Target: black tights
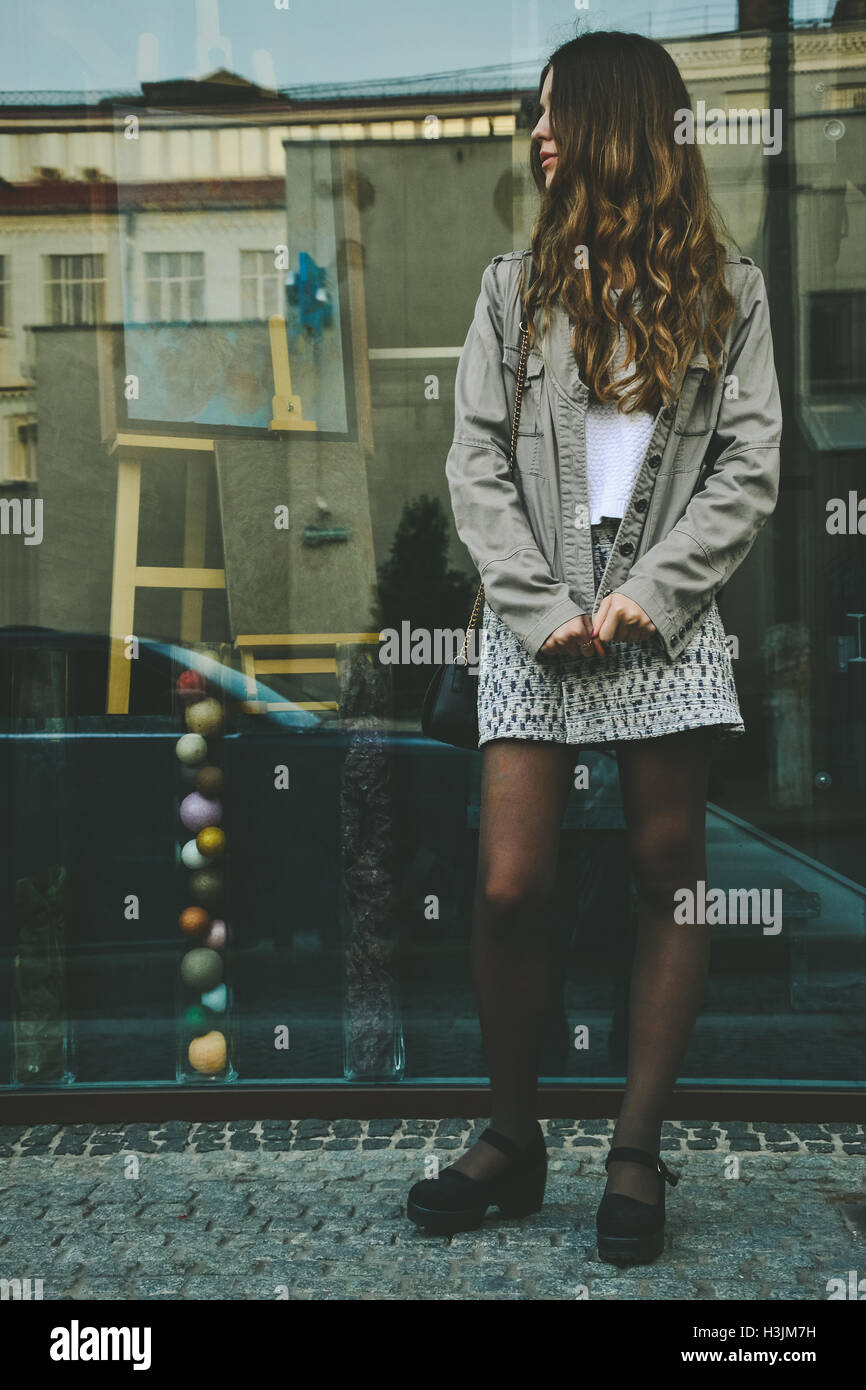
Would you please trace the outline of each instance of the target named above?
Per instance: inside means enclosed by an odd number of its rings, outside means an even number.
[[[556,991],[557,958],[551,922],[561,824],[579,752],[574,746],[518,740],[495,740],[482,747],[482,815],[472,938],[472,959],[480,1024],[491,1084],[492,1127],[523,1145],[531,1138],[536,1122],[538,1067]],[[627,1081],[613,1143],[658,1152],[662,1121],[703,998],[709,961],[710,933],[708,926],[674,924],[674,891],[706,878],[705,819],[712,730],[702,729],[617,746],[620,783],[627,828],[627,854],[639,900],[638,934],[630,984]],[[633,1163],[611,1164],[607,1189],[653,1203],[659,1194],[656,1174]],[[478,1143],[453,1166],[476,1177],[489,1176],[509,1161],[489,1145]]]

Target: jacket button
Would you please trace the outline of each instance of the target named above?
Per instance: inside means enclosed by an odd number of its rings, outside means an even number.
[[[691,628],[692,624],[692,620],[690,619],[686,621],[685,625],[685,629],[688,630]]]
[[[624,542],[620,548],[622,554],[627,556],[632,554],[635,546],[630,542]]]
[[[684,627],[679,630],[679,637],[683,636],[685,631],[685,627]]]
[[[648,461],[651,468],[655,469],[660,465],[661,459],[661,454],[655,454],[650,457]]]
[[[671,636],[670,641],[672,646],[678,644],[679,639],[677,635],[675,634]]]
[[[647,508],[648,503],[646,498],[641,498],[636,501],[635,505],[637,512],[644,512]]]

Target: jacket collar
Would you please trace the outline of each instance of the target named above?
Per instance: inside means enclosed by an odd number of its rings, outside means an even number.
[[[568,315],[559,303],[555,302],[552,306],[549,332],[545,339],[541,337],[543,311],[538,309],[535,315],[536,341],[540,348],[540,355],[546,370],[559,392],[571,400],[585,401],[589,395],[589,389],[580,376],[571,343],[571,324]],[[709,368],[709,360],[703,350],[696,350],[689,361],[688,370],[697,369],[706,372]],[[681,382],[676,392],[676,398],[680,397]],[[529,355],[530,360],[537,349],[533,348]]]

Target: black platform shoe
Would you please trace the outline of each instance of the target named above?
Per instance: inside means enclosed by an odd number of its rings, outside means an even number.
[[[643,1150],[626,1147],[613,1147],[608,1154],[605,1163],[606,1170],[612,1162],[625,1161],[639,1164],[656,1170],[661,1180],[659,1199],[653,1206],[623,1194],[605,1192],[597,1213],[598,1252],[601,1260],[616,1263],[647,1263],[657,1258],[664,1248],[665,1202],[665,1180],[674,1187],[680,1178],[669,1170],[660,1157]]]
[[[497,1207],[505,1217],[521,1217],[537,1212],[542,1207],[547,1175],[547,1153],[540,1125],[528,1146],[524,1150],[509,1139],[488,1127],[479,1138],[513,1159],[512,1163],[503,1171],[488,1179],[475,1179],[449,1166],[436,1178],[419,1181],[410,1190],[407,1205],[407,1217],[418,1225],[435,1234],[449,1234],[482,1226],[489,1205]]]

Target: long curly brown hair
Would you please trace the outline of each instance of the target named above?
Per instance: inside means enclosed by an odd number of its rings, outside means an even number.
[[[521,291],[532,343],[536,338],[533,314],[543,307],[543,334],[548,330],[552,304],[558,300],[573,325],[572,339],[578,370],[595,397],[602,402],[619,401],[619,410],[654,410],[675,397],[688,361],[699,345],[708,356],[710,381],[718,376],[724,334],[736,307],[724,277],[726,245],[733,240],[709,195],[702,155],[696,144],[675,142],[676,113],[691,106],[681,74],[663,46],[639,34],[609,31],[584,34],[560,46],[549,58],[539,81],[537,117],[548,70],[553,67],[549,127],[558,152],[549,190],[541,168],[538,140],[531,141],[530,167],[541,196],[541,208],[530,238],[534,277]],[[620,323],[626,335],[625,379],[614,386],[610,375]],[[609,294],[614,286],[622,289],[615,301]]]

